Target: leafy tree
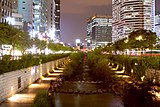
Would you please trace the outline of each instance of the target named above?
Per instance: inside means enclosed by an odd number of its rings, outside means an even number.
[[[47,47],[47,41],[41,40],[37,38],[34,38],[33,40],[33,44],[38,48],[36,49],[40,49],[40,51],[43,50]]]
[[[128,42],[131,48],[134,49],[139,48],[140,49],[144,49],[148,48],[152,49],[154,44],[156,43],[156,34],[152,32],[149,30],[140,29],[140,30],[135,31],[131,32],[129,36],[128,37],[129,42]]]
[[[30,42],[29,36],[28,34],[13,27],[6,24],[0,24],[0,45],[4,44],[11,45],[12,45],[13,49],[10,51],[10,55],[12,51],[15,52],[12,50],[15,50],[15,48],[18,48],[22,50],[23,51],[24,51],[31,46],[29,46]]]
[[[17,45],[16,46],[22,53],[23,55],[25,51],[33,46],[33,44],[32,40],[31,40],[29,35],[27,34],[29,33],[23,32],[22,31]]]
[[[103,52],[107,52],[111,54],[114,49],[113,44],[114,43],[109,43],[109,44],[105,46],[102,50]]]
[[[53,51],[61,51],[59,50],[66,51],[73,51],[73,48],[72,48],[68,46],[64,46],[61,44],[50,42],[49,41],[48,48],[51,49]]]
[[[122,39],[118,41],[117,41],[113,44],[115,51],[125,51],[123,50],[127,49],[127,43],[125,42],[127,39],[128,38],[123,38],[125,39]]]
[[[70,64],[69,62],[68,64],[64,70],[64,75],[66,79],[77,79],[75,80],[82,78],[81,73],[82,75],[83,69],[83,62],[84,54],[82,53],[72,53],[70,56],[71,62],[70,60]]]

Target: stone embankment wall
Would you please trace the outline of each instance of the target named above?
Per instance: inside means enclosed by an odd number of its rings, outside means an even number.
[[[57,66],[60,64],[64,63],[64,62],[69,59],[67,58],[61,58],[63,59],[59,59],[51,62],[46,63],[36,66],[26,68],[19,70],[13,71],[6,73],[0,75],[0,103],[7,99],[9,97],[10,97],[16,93],[21,91],[27,87],[31,84],[33,83],[44,75],[45,75],[50,71],[51,71]]]
[[[152,80],[150,81],[155,82],[159,84],[160,84],[160,70],[151,69],[147,69],[145,73],[147,79]]]

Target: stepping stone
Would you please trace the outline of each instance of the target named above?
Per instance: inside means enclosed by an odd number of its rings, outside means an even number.
[[[90,92],[92,91],[88,90],[84,92],[86,93],[84,94],[88,95],[92,93]]]
[[[102,89],[103,94],[104,93],[107,93],[107,90],[106,89]]]
[[[99,88],[97,92],[100,94],[102,94],[104,92],[100,89]]]
[[[78,90],[74,90],[74,94],[78,94],[80,92]]]
[[[68,90],[64,90],[64,93],[68,93]]]
[[[93,81],[89,82],[92,83],[96,83]]]
[[[92,93],[93,94],[97,94],[97,90],[93,90]]]
[[[64,93],[66,91],[64,89],[60,89],[60,93]]]
[[[74,92],[71,88],[70,90],[69,88],[68,93],[73,93]]]
[[[80,94],[84,94],[86,92],[84,90],[80,90],[79,93]]]

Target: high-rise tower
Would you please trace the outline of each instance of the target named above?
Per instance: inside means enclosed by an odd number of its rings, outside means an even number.
[[[12,15],[12,1],[10,0],[0,0],[0,22],[5,23],[9,22],[8,21],[8,19],[9,21]]]
[[[142,29],[144,29],[154,31],[155,27],[154,29],[155,18],[154,20],[155,14],[155,0],[112,0],[112,42],[116,41],[123,38],[127,37],[129,33],[135,30]]]
[[[54,0],[55,2],[55,31],[56,39],[60,41],[61,40],[60,31],[60,0]]]
[[[49,36],[51,40],[55,40],[55,19],[54,21],[55,17],[55,4],[54,0],[48,0],[47,3],[47,11],[48,9],[47,14],[48,12],[47,19],[47,23]]]
[[[87,22],[87,47],[88,49],[92,48],[93,49],[99,46],[103,46],[106,45],[111,42],[112,30],[112,18],[111,16],[97,15],[95,16],[94,16],[88,19]]]

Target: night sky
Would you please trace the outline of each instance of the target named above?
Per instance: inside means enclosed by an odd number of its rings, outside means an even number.
[[[75,39],[81,39],[83,42],[86,37],[86,33],[87,19],[92,16],[96,14],[105,15],[103,14],[110,15],[111,15],[112,11],[111,5],[112,1],[110,0],[61,0],[61,33],[62,41],[66,43],[71,43],[72,45],[75,41]],[[160,0],[156,0],[156,13],[160,13]]]

